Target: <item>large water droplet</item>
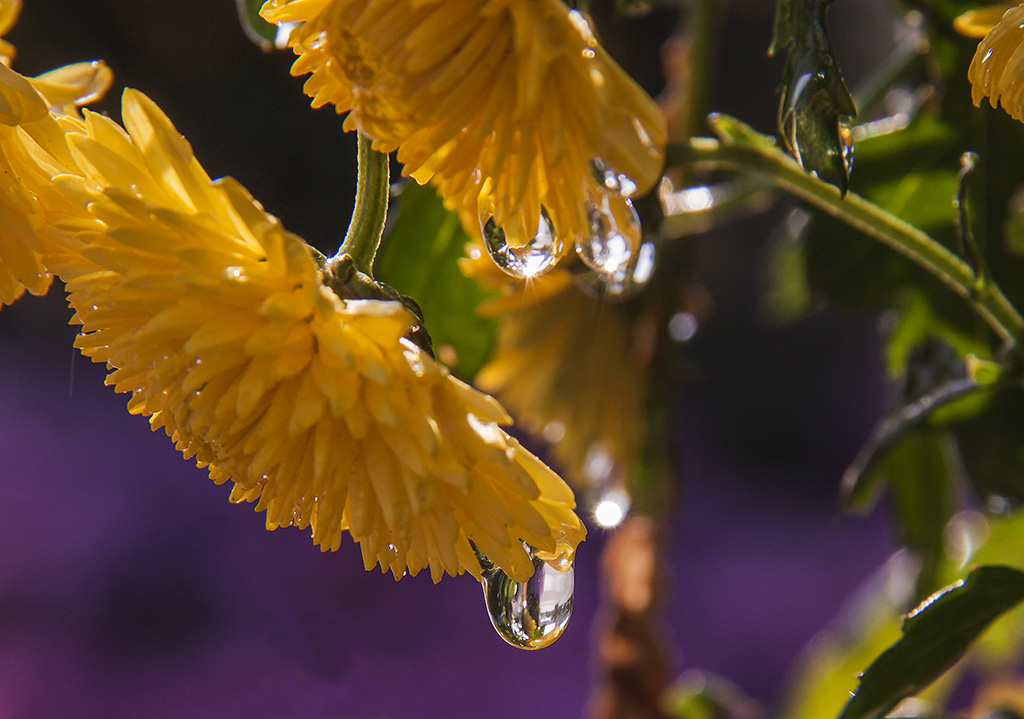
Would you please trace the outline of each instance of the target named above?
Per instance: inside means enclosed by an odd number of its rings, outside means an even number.
[[[611,203],[608,197],[602,197],[588,203],[587,209],[590,227],[590,236],[583,238],[578,238],[576,242],[577,252],[585,264],[593,270],[606,275],[614,275],[625,272],[629,266],[640,236],[640,222],[631,201],[614,198]]]
[[[539,276],[555,267],[559,254],[559,248],[553,223],[545,210],[542,207],[536,235],[527,243],[520,247],[512,247],[507,241],[504,230],[490,217],[485,221],[481,218],[484,243],[489,254],[497,266],[509,275],[519,278],[527,278]]]
[[[602,158],[592,158],[589,164],[594,177],[602,191],[615,196],[628,197],[635,193],[637,188],[636,184],[630,177],[611,168]]]
[[[574,595],[574,568],[570,562],[565,562],[567,568],[562,571],[540,559],[530,550],[534,572],[527,582],[516,582],[499,569],[484,560],[483,589],[486,605],[492,624],[500,636],[511,645],[524,649],[540,649],[551,645],[566,628],[572,612]]]

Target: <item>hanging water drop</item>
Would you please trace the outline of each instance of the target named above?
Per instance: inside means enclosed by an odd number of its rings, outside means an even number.
[[[533,566],[533,575],[525,582],[516,582],[481,556],[484,597],[491,623],[502,638],[511,645],[528,650],[540,649],[551,645],[566,628],[572,612],[574,596],[574,569],[571,562],[565,561],[558,568],[538,558],[529,546],[524,544],[529,552]]]
[[[852,171],[855,151],[854,138],[848,123],[840,123],[838,132],[841,145],[842,157],[847,175]]]
[[[504,230],[490,217],[485,221],[481,218],[483,239],[487,251],[497,266],[509,275],[519,278],[527,278],[539,276],[554,268],[558,260],[560,244],[557,239],[553,223],[545,210],[542,207],[536,235],[522,247],[513,247],[507,241]]]
[[[596,272],[611,276],[625,272],[628,268],[640,236],[640,222],[631,201],[603,196],[588,203],[587,209],[590,227],[590,236],[577,239],[576,246],[577,252],[585,264]]]
[[[603,191],[614,196],[628,197],[635,193],[637,189],[636,183],[628,176],[617,172],[602,159],[596,157],[590,160],[590,167],[595,180]]]

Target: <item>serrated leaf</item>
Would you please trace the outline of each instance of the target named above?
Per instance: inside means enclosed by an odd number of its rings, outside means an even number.
[[[426,327],[433,340],[434,348],[443,359],[454,351],[453,372],[462,379],[470,380],[487,359],[497,327],[495,320],[478,316],[475,311],[477,306],[491,295],[480,287],[476,281],[463,275],[456,265],[470,239],[463,229],[457,215],[446,210],[433,189],[409,181],[396,201],[397,211],[391,218],[374,266],[375,277],[415,300],[422,310]]]
[[[858,688],[839,715],[839,719],[864,719],[883,715],[903,699],[916,693],[933,681],[960,659],[982,632],[1002,615],[1024,601],[1024,573],[1010,566],[978,566],[965,580],[954,584],[929,598],[907,616],[903,624],[903,636],[876,659],[861,675]]]
[[[855,106],[834,57],[826,26],[827,0],[777,0],[773,38],[769,55],[788,49],[783,78],[784,89],[779,111],[779,131],[789,150],[805,170],[834,185],[844,194],[848,190],[853,151],[852,139],[844,123],[857,114]]]
[[[269,51],[275,49],[275,41],[278,30],[277,26],[267,22],[260,17],[259,12],[266,0],[236,0],[236,6],[240,22],[247,37],[264,51]]]

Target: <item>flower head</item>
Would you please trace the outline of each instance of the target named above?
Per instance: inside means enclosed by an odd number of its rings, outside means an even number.
[[[340,114],[347,112],[346,129],[360,128],[383,152],[396,150],[406,172],[421,183],[434,182],[449,208],[459,211],[468,230],[479,235],[488,227],[511,247],[522,247],[539,234],[547,236],[546,221],[554,228],[553,253],[560,254],[591,233],[589,211],[594,198],[609,193],[620,214],[626,213],[628,193],[648,190],[660,176],[666,132],[664,117],[651,100],[600,47],[584,17],[558,0],[268,0],[261,13],[271,22],[300,22],[288,41],[299,56],[292,74],[312,73],[304,88],[317,107],[331,102]]]
[[[344,529],[360,544],[367,568],[377,563],[399,576],[429,567],[435,582],[445,573],[481,573],[471,542],[511,577],[523,581],[533,570],[524,541],[546,559],[570,558],[585,531],[575,514],[573,494],[552,471],[497,426],[511,421],[495,400],[456,380],[426,352],[406,338],[416,321],[399,301],[342,300],[327,284],[309,246],[287,232],[231,178],[212,182],[165,115],[144,95],[129,89],[123,99],[124,129],[104,116],[87,112],[66,139],[74,163],[48,182],[74,209],[48,213],[49,234],[69,252],[80,251],[83,261],[64,277],[82,332],[75,343],[83,353],[113,369],[106,382],[131,395],[128,409],[164,429],[186,457],[193,457],[217,483],[233,480],[232,501],[257,501],[270,529],[288,525],[311,528],[314,541],[325,550],[337,548]],[[39,175],[17,170],[28,185]]]
[[[1015,119],[1024,121],[1024,3],[1005,11],[998,23],[988,32],[979,44],[971,63],[968,74],[972,87],[972,98],[975,105],[980,105],[983,98],[988,97],[992,108],[999,104]]]

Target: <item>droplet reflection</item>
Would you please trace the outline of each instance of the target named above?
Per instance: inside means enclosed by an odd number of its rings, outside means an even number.
[[[511,645],[528,650],[540,649],[549,646],[562,634],[571,616],[574,597],[574,568],[570,562],[563,571],[543,561],[530,551],[534,572],[527,582],[516,582],[499,569],[490,565],[483,557],[480,563],[485,567],[482,577],[485,602],[492,625],[501,637]]]
[[[585,264],[594,271],[607,275],[614,275],[625,272],[629,266],[639,241],[641,232],[639,219],[631,201],[604,196],[588,203],[587,209],[590,227],[590,236],[583,238],[578,238],[576,244],[577,252]]]
[[[612,168],[601,158],[592,158],[590,162],[590,167],[594,177],[602,191],[614,196],[628,197],[634,194],[637,189],[636,183],[627,175],[617,172]]]

